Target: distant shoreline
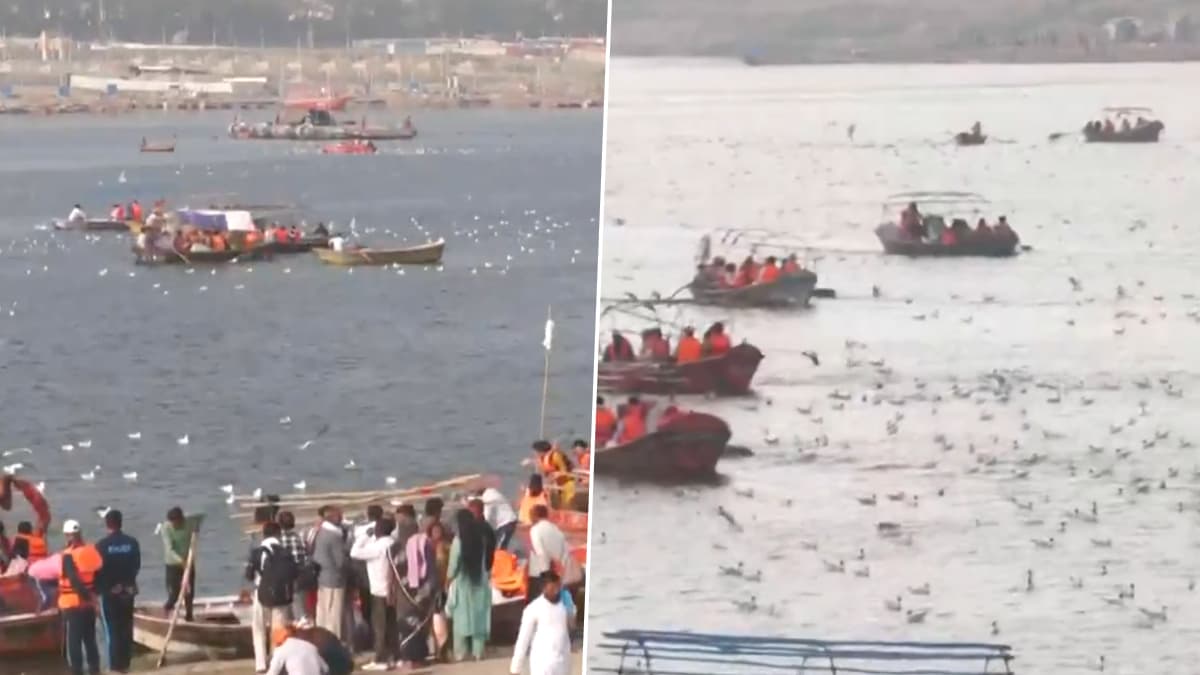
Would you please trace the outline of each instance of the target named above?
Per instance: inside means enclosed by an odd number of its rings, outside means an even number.
[[[1075,49],[1005,48],[971,51],[937,53],[926,48],[874,50],[829,50],[815,49],[803,54],[781,49],[765,49],[743,53],[727,50],[672,51],[647,49],[622,50],[614,43],[611,58],[707,59],[740,62],[750,67],[817,65],[970,65],[974,64],[1017,65],[1158,63],[1181,63],[1200,62],[1200,45],[1184,47],[1155,47],[1134,45],[1127,48],[1087,51]]]

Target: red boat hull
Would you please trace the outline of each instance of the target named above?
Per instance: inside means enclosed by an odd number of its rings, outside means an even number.
[[[329,111],[344,111],[348,104],[355,97],[347,95],[333,97],[316,97],[288,99],[284,104],[286,108],[299,109],[311,109]]]
[[[325,146],[321,149],[323,154],[364,155],[375,154],[378,150],[372,146],[351,142],[349,143],[338,143]]]
[[[598,381],[600,388],[608,391],[662,395],[680,394],[737,396],[749,394],[751,381],[764,355],[755,347],[744,342],[722,355],[680,365],[672,362],[648,361],[620,362],[603,362],[598,369]]]
[[[683,414],[655,431],[629,443],[598,450],[592,457],[597,474],[629,479],[668,482],[709,479],[716,475],[716,466],[731,437],[731,430],[724,421],[712,415],[691,412]]]

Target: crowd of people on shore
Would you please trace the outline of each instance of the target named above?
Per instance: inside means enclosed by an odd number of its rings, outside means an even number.
[[[733,289],[742,288],[757,284],[769,284],[778,281],[781,277],[799,273],[804,269],[794,252],[781,260],[775,256],[768,256],[761,263],[751,255],[747,256],[739,266],[720,256],[715,257],[709,262],[699,265],[697,271],[698,279],[704,284],[724,289]]]
[[[975,243],[986,243],[1015,240],[1017,236],[1003,214],[995,224],[989,224],[985,218],[980,218],[973,229],[965,219],[955,218],[948,227],[943,217],[938,215],[923,215],[915,202],[911,202],[900,214],[899,225],[902,234],[911,240],[939,243],[944,246],[952,246]]]
[[[620,362],[651,361],[682,364],[698,361],[704,358],[720,356],[732,349],[732,341],[722,322],[714,322],[704,333],[701,339],[695,336],[695,328],[689,325],[683,328],[676,348],[672,351],[670,341],[663,333],[661,329],[656,327],[643,330],[641,334],[641,349],[636,352],[628,339],[618,330],[612,331],[612,339],[603,351],[602,360],[606,363]]]
[[[381,504],[366,505],[364,518],[351,524],[337,505],[322,506],[309,526],[299,528],[296,516],[271,497],[254,511],[257,533],[246,562],[244,600],[250,604],[256,673],[297,675],[340,675],[354,670],[354,652],[373,648],[374,658],[362,670],[410,668],[441,660],[482,659],[492,630],[492,601],[524,603],[524,612],[511,665],[512,674],[523,673],[527,661],[533,675],[568,675],[576,609],[570,588],[581,587],[583,573],[562,532],[550,518],[552,500],[539,473],[532,476],[517,509],[494,487],[478,489],[448,518],[442,498],[428,498],[421,514],[407,502],[387,512]],[[21,522],[11,540],[0,531],[0,576],[20,578],[41,597],[25,611],[58,610],[64,623],[68,670],[74,675],[102,672],[96,618],[102,616],[105,661],[110,672],[128,672],[133,651],[133,616],[141,563],[140,542],[122,531],[122,513],[110,509],[104,516],[108,534],[94,544],[86,543],[80,523],[69,519],[61,525],[66,547],[51,554],[44,525]],[[196,565],[191,553],[199,523],[175,506],[160,527],[165,565],[166,615],[178,608],[182,621],[195,621]],[[539,469],[557,481],[562,451],[538,441]],[[519,527],[528,526],[528,542],[516,542],[514,535]],[[0,615],[7,596],[0,592]]]

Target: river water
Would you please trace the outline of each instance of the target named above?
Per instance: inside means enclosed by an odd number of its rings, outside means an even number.
[[[303,479],[310,493],[384,487],[385,475],[412,486],[467,473],[499,474],[514,495],[524,473],[518,463],[539,431],[547,308],[556,320],[546,427],[551,434],[585,435],[589,427],[602,119],[598,112],[448,111],[414,115],[422,136],[369,157],[321,156],[314,145],[226,140],[227,113],[0,120],[0,448],[22,476],[44,483],[56,519],[79,518],[89,539],[103,534],[98,507],[123,509],[127,531],[141,539],[144,554],[143,597],[162,598],[162,549],[154,529],[172,504],[206,515],[198,569],[199,593],[236,593],[246,549],[219,486],[233,484],[239,494],[289,492]],[[352,217],[364,243],[384,246],[446,238],[444,266],[428,268],[330,268],[307,255],[218,269],[134,266],[127,236],[49,232],[36,227],[80,202],[99,217],[113,201],[135,199],[202,206],[219,197],[257,203],[292,202],[344,229]],[[179,136],[175,155],[139,155],[140,138],[167,139]]]
[[[1200,334],[1194,263],[1200,253],[1200,100],[1188,84],[1200,76],[1198,65],[745,67],[721,62],[620,60],[612,64],[605,211],[601,296],[668,294],[689,280],[698,237],[723,228],[764,230],[713,252],[745,256],[753,239],[800,251],[838,296],[799,313],[660,309],[662,321],[703,325],[720,318],[766,353],[751,400],[688,401],[686,405],[723,416],[756,457],[721,462],[724,486],[659,488],[601,482],[595,493],[589,641],[617,628],[679,629],[819,638],[994,641],[1013,645],[1019,673],[1096,673],[1139,673],[1193,673],[1200,650],[1200,611],[1193,579],[1200,574],[1200,422],[1189,415],[1200,380],[1200,357],[1190,346]],[[1005,214],[1032,250],[1012,260],[884,258],[873,234],[886,195],[909,190],[970,190],[990,197],[989,220]],[[1109,105],[1152,106],[1167,125],[1162,143],[1142,146],[1085,145],[1072,135],[1051,142],[1050,134],[1075,131]],[[950,136],[978,119],[992,138],[984,147],[956,148]],[[638,327],[639,320],[611,312],[597,329]],[[757,583],[719,572],[740,562]],[[900,537],[880,537],[877,524],[899,523]],[[592,649],[589,664],[612,667],[616,661]],[[745,528],[739,533],[716,514],[723,507]],[[930,610],[923,624],[907,622],[908,610]],[[902,612],[884,607],[900,595]],[[817,352],[819,367],[801,354]],[[826,571],[842,560],[845,573]],[[1118,597],[1132,583],[1134,598]]]

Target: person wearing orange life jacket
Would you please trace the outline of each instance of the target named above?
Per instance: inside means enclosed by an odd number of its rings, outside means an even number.
[[[541,474],[532,474],[529,479],[528,486],[524,491],[518,506],[518,519],[521,524],[531,525],[531,511],[534,506],[540,505],[549,506],[548,496],[543,487],[543,480]]]
[[[604,447],[613,437],[615,433],[618,421],[616,415],[606,406],[604,398],[598,396],[596,400],[595,419],[595,444],[599,447]]]
[[[581,471],[590,472],[590,448],[587,442],[582,439],[576,439],[573,443],[572,450],[576,457],[578,467]]]
[[[657,360],[669,360],[671,357],[669,343],[662,334],[661,329],[655,328],[644,330],[642,336],[642,347],[640,356],[644,359]]]
[[[631,398],[630,403],[623,407],[621,414],[617,439],[618,444],[626,444],[639,439],[646,434],[646,410],[635,398]]]
[[[728,335],[724,331],[724,327],[722,322],[716,322],[705,332],[703,345],[705,354],[709,356],[718,356],[728,352],[731,348],[731,341]]]
[[[129,204],[128,214],[130,219],[136,222],[143,222],[143,209],[139,202],[135,199]]]
[[[694,327],[688,326],[684,328],[677,346],[675,357],[676,363],[681,364],[693,362],[702,358],[703,354],[702,344],[694,335]]]
[[[614,330],[612,334],[612,341],[605,349],[603,356],[603,362],[628,361],[633,361],[636,357],[632,346],[626,338],[618,331]]]
[[[747,256],[738,270],[734,285],[736,287],[742,287],[747,286],[755,282],[758,276],[758,266],[755,262],[752,256]]]
[[[59,581],[58,607],[63,618],[68,666],[72,675],[83,675],[85,655],[88,671],[93,674],[100,673],[100,659],[95,630],[97,598],[95,588],[95,576],[102,567],[102,558],[94,546],[84,543],[80,525],[76,520],[66,520],[62,530],[68,544],[62,553],[62,568]]]
[[[767,284],[775,282],[779,277],[780,271],[777,265],[777,259],[773,256],[769,256],[760,270],[756,281],[761,284]]]
[[[125,207],[118,203],[119,204],[114,204],[110,212],[110,219],[114,221],[126,221],[126,212]]]
[[[17,541],[26,541],[28,553],[27,560],[31,563],[44,559],[49,555],[48,548],[45,538],[39,533],[35,533],[32,524],[27,521],[21,521],[17,527],[17,533],[13,538],[14,546]]]
[[[544,478],[548,478],[558,489],[557,494],[551,496],[551,501],[556,503],[557,508],[569,508],[573,502],[576,490],[575,479],[572,473],[573,469],[572,463],[563,451],[556,444],[552,444],[544,440],[539,440],[530,445],[536,454],[538,468]]]
[[[781,273],[785,275],[796,274],[801,270],[797,257],[794,253],[788,256],[781,267]]]
[[[524,568],[516,555],[506,550],[499,548],[495,551],[491,572],[491,585],[508,597],[525,597],[528,589],[527,576]]]

